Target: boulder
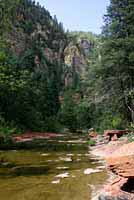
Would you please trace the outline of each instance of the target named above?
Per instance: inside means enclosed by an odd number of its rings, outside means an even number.
[[[129,182],[129,179],[127,178],[123,178],[119,177],[117,178],[106,186],[104,189],[104,191],[102,191],[102,195],[100,195],[98,199],[101,200],[134,200],[134,193],[130,191],[128,191],[122,188]],[[130,185],[132,186],[130,188],[134,186],[134,185]]]
[[[117,134],[114,134],[111,139],[111,141],[117,141],[118,139]]]
[[[117,139],[125,134],[128,134],[129,132],[129,130],[125,129],[127,130],[105,130],[104,132],[104,136],[105,138],[109,138],[109,141],[113,140],[112,141],[118,140]]]
[[[92,138],[96,138],[98,136],[97,132],[93,131],[89,133],[89,137]]]

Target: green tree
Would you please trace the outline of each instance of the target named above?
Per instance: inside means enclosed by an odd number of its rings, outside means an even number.
[[[104,39],[105,39],[102,52],[102,63],[101,74],[102,78],[103,88],[105,88],[104,92],[109,94],[109,100],[113,101],[113,105],[119,112],[123,114],[128,121],[132,120],[133,107],[133,103],[128,101],[129,92],[134,90],[134,61],[132,57],[134,49],[134,24],[133,26],[134,17],[132,13],[134,12],[134,5],[131,0],[112,0],[105,17],[106,25],[104,28]]]
[[[71,131],[74,132],[76,131],[78,127],[77,120],[76,105],[76,104],[73,99],[73,95],[72,91],[67,91],[64,96],[64,101],[61,107],[61,109],[59,113],[59,119],[62,124]]]

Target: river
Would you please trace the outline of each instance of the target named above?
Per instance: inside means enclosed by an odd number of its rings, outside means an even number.
[[[102,186],[107,179],[108,175],[102,163],[91,155],[90,156],[90,151],[84,138],[78,139],[77,137],[73,137],[66,139],[64,137],[54,141],[49,139],[50,146],[54,144],[56,148],[51,148],[46,151],[45,148],[30,150],[20,150],[0,151],[0,159],[2,163],[0,166],[0,200],[91,200],[93,196],[95,196],[97,192]],[[64,145],[64,149],[59,147]]]

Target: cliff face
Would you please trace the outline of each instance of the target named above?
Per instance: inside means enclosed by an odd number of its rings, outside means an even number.
[[[66,48],[64,52],[65,58],[65,64],[66,64],[70,66],[72,66],[72,65],[76,67],[76,71],[81,72],[82,68],[84,68],[84,66],[86,66],[88,61],[90,52],[92,49],[93,45],[89,40],[85,39],[80,39],[81,40],[76,43],[76,44],[72,42],[69,43],[69,44]]]
[[[76,75],[80,77],[81,78],[83,77],[86,71],[88,65],[89,65],[91,53],[94,47],[95,39],[95,35],[94,37],[91,33],[77,32],[73,32],[71,33],[70,34],[70,41],[68,45],[65,49],[64,51],[65,63],[68,67],[68,71],[65,74],[65,85],[67,86],[72,84],[73,80],[73,76]]]
[[[9,13],[9,17],[11,22],[10,27],[11,27],[6,36],[9,44],[10,44],[13,54],[17,56],[20,62],[24,67],[33,69],[36,71],[50,71],[50,75],[52,70],[50,68],[51,65],[57,65],[56,72],[60,78],[63,86],[64,87],[72,85],[84,76],[86,69],[89,64],[90,60],[90,55],[94,47],[96,36],[91,33],[79,32],[75,32],[65,33],[62,24],[57,21],[56,17],[52,18],[49,12],[43,7],[30,0],[13,0],[12,7],[15,1],[16,2],[13,13]],[[4,0],[0,1],[4,3]],[[7,9],[5,6],[5,11]]]
[[[48,62],[52,63],[56,62],[60,63],[64,61],[64,57],[63,53],[66,45],[67,39],[66,35],[64,32],[62,24],[57,21],[56,17],[52,18],[49,12],[44,8],[34,2],[30,0],[19,0],[18,3],[14,9],[14,15],[9,17],[11,17],[11,27],[7,34],[8,41],[11,46],[12,52],[18,57],[23,57],[29,49],[35,50],[34,51],[34,64],[38,66],[41,61],[41,60],[38,49],[36,48],[40,48],[40,51],[42,51],[42,55],[46,58]]]

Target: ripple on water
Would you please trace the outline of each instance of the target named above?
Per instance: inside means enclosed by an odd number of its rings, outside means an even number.
[[[94,187],[97,192],[108,177],[106,170],[103,170],[103,163],[100,164],[95,157],[91,160],[91,156],[87,149],[82,150],[78,149],[74,151],[70,149],[72,147],[69,147],[68,151],[59,151],[61,152],[51,151],[47,152],[43,151],[8,151],[4,152],[2,151],[0,155],[5,158],[6,162],[10,163],[10,166],[20,167],[16,169],[19,170],[19,175],[14,175],[10,172],[10,167],[5,166],[0,168],[0,199],[3,200],[62,200],[60,199],[69,200],[84,200],[86,199],[91,200],[92,192],[94,192]],[[32,173],[24,173],[23,170],[25,167],[25,172],[29,167],[30,171],[32,168]],[[48,166],[48,170],[44,174],[43,172],[45,165]],[[84,174],[85,169],[89,174]],[[99,173],[95,172],[95,170],[99,170]],[[89,172],[87,169],[90,169],[90,174]],[[38,173],[36,172],[38,168]]]

